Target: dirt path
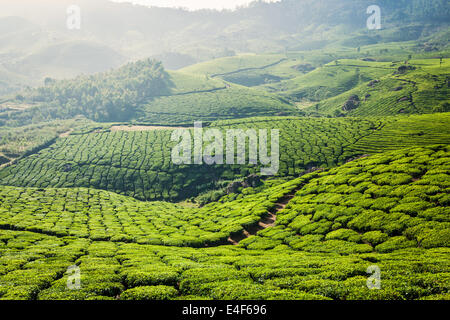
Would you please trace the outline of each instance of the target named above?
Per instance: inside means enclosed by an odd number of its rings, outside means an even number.
[[[255,234],[259,231],[276,225],[277,213],[284,209],[287,205],[294,197],[296,192],[304,186],[302,185],[280,199],[278,201],[273,208],[269,211],[265,217],[261,219],[258,223],[243,230],[241,234],[233,235],[228,238],[228,242],[234,245],[238,245],[240,241],[241,241]]]
[[[68,137],[73,131],[73,129],[71,129],[65,132],[60,134],[59,137],[61,138]]]

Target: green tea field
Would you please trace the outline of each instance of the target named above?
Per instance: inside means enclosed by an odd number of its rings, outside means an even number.
[[[332,170],[310,174],[282,185],[270,187],[261,192],[243,194],[236,199],[226,198],[220,203],[209,205],[201,209],[185,209],[166,203],[147,204],[111,193],[86,189],[34,189],[8,188],[2,191],[0,261],[1,299],[189,299],[428,299],[448,299],[449,281],[449,221],[448,217],[449,149],[441,144],[430,147],[405,149],[358,160]],[[210,235],[219,234],[235,236],[244,228],[249,230],[271,210],[277,213],[276,225],[263,229],[234,245],[224,245]],[[366,270],[375,263],[383,273],[383,286],[379,291],[366,288]],[[67,291],[67,268],[74,264],[80,266],[82,290]],[[274,211],[277,202],[294,193],[284,209]]]
[[[435,306],[412,302],[416,300],[450,300],[450,0],[232,0],[199,1],[189,0],[96,0],[60,1],[2,0],[0,4],[0,306],[12,300],[29,301],[12,304],[14,315],[41,305],[56,316],[75,309],[73,302],[59,314],[47,300],[77,300],[76,309],[87,300],[106,300],[98,310],[114,312],[118,306],[130,306],[134,315],[140,307],[151,317],[161,312],[166,319],[289,319],[307,314],[308,305],[315,316],[329,310],[333,315],[395,314],[382,308],[387,305],[415,313],[414,307],[436,311]],[[398,303],[362,303],[358,300],[390,300]],[[300,300],[323,300],[308,304]],[[361,306],[366,313],[354,312]]]

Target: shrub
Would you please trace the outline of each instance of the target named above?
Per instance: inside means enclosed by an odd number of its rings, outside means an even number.
[[[367,232],[362,235],[362,240],[368,242],[373,246],[375,246],[388,240],[389,236],[386,234],[382,232],[377,230],[378,231],[371,231]]]
[[[128,286],[131,287],[143,286],[152,285],[174,285],[177,281],[178,277],[178,273],[173,271],[167,270],[162,269],[162,270],[149,271],[131,270],[125,272],[125,280]]]
[[[178,291],[173,287],[159,285],[161,286],[148,286],[138,287],[126,290],[120,296],[120,300],[167,300],[175,298],[178,294]]]
[[[385,242],[376,246],[375,250],[379,252],[391,252],[400,249],[406,248],[413,247],[417,246],[417,242],[410,240],[403,236],[397,236],[391,238]]]
[[[327,240],[346,240],[352,242],[360,242],[362,236],[355,231],[350,229],[338,229],[327,234],[325,238]]]

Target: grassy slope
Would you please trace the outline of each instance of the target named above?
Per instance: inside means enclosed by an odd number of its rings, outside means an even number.
[[[296,108],[276,95],[263,91],[225,82],[219,78],[215,78],[201,72],[194,73],[190,69],[169,73],[172,83],[170,94],[152,99],[139,108],[137,121],[143,123],[174,124],[191,124],[195,121],[211,121],[219,119],[228,119],[258,116],[287,115],[296,114]],[[206,67],[219,72],[227,68],[227,59],[219,59],[220,63],[216,69],[207,63]],[[270,57],[257,58],[258,56],[250,55],[247,64],[254,60],[263,62],[274,60]],[[198,66],[199,70],[204,66]]]
[[[230,72],[234,72],[237,70],[251,68],[260,68],[277,62],[284,58],[284,56],[280,54],[267,55],[245,54],[236,56],[221,58],[201,63],[181,69],[180,71],[192,74],[202,74],[212,76],[220,74],[225,74]]]
[[[260,116],[287,115],[299,115],[298,110],[287,101],[276,95],[265,91],[227,83],[220,79],[215,79],[205,75],[199,75],[182,72],[173,72],[168,72],[168,87],[166,92],[138,103],[135,111],[131,112],[128,121],[157,124],[192,124],[195,120],[212,121],[218,119],[224,119]],[[47,110],[48,102],[25,110],[18,110],[0,113],[0,119],[8,126],[19,126],[25,122],[30,123],[38,121],[45,121],[58,119],[56,112]],[[23,94],[27,97],[39,91],[32,91]],[[116,77],[115,73],[111,72],[110,77]],[[0,103],[0,109],[2,109],[2,103]],[[90,109],[89,104],[85,108]]]
[[[306,99],[314,101],[320,101],[327,98],[336,96],[372,79],[385,75],[394,71],[390,64],[385,62],[366,62],[359,60],[353,60],[346,59],[342,60],[338,60],[338,64],[332,63],[327,64],[322,67],[308,73],[289,80],[278,83],[264,86],[269,90],[273,92],[282,92],[283,95],[296,100]]]

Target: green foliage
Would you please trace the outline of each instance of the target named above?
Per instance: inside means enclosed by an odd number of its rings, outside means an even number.
[[[423,148],[411,148],[378,155],[353,161],[343,166],[319,173],[314,177],[305,176],[306,181],[287,205],[285,209],[278,212],[277,219],[278,226],[258,232],[256,236],[244,240],[240,243],[248,249],[261,249],[274,248],[282,242],[293,249],[311,252],[324,252],[344,254],[376,252],[391,252],[402,249],[416,247],[431,248],[448,247],[447,201],[445,197],[448,187],[446,183],[449,179],[446,161],[449,151],[448,146],[437,145]]]
[[[398,237],[393,237],[388,240],[385,242],[376,246],[374,250],[381,252],[389,252],[400,249],[417,246],[416,245],[416,243],[417,242],[408,240],[406,237],[402,236],[396,236]]]
[[[176,289],[172,287],[166,286],[142,286],[144,287],[139,287],[131,289],[124,291],[120,296],[122,300],[168,300],[176,296],[178,293]]]
[[[59,140],[48,148],[21,161],[15,166],[0,171],[0,184],[33,187],[89,187],[117,192],[143,200],[182,200],[216,188],[216,184],[223,180],[234,180],[255,173],[260,174],[259,166],[248,165],[244,166],[217,165],[213,166],[201,165],[185,165],[177,166],[172,163],[171,152],[176,143],[170,141],[171,130],[153,130],[132,132],[124,131],[78,134]],[[356,153],[347,151],[347,145],[358,141],[366,131],[374,129],[378,124],[368,120],[346,119],[257,118],[243,121],[226,121],[217,123],[215,126],[223,130],[231,128],[280,129],[280,176],[289,176],[300,174],[313,167],[329,167],[343,162]],[[29,166],[30,162],[38,162],[39,166]]]
[[[386,234],[380,231],[371,231],[364,233],[361,238],[362,240],[367,242],[371,244],[373,246],[375,246],[388,240],[389,236]]]
[[[55,81],[28,94],[31,101],[36,102],[52,103],[52,106],[45,107],[41,112],[50,113],[57,113],[52,115],[55,120],[56,117],[65,118],[81,114],[93,120],[100,121],[121,121],[129,119],[135,114],[137,105],[150,98],[168,92],[170,84],[168,75],[161,63],[149,59],[128,64],[114,71],[87,77],[81,76],[73,80]]]
[[[447,112],[448,105],[449,89],[447,82],[450,66],[448,61],[441,65],[438,59],[411,60],[408,66],[411,70],[399,75],[396,69],[401,68],[406,68],[404,64],[397,62],[381,64],[377,62],[367,62],[365,66],[353,61],[347,61],[344,66],[334,67],[339,69],[346,68],[352,70],[358,70],[365,69],[364,76],[360,75],[359,82],[352,86],[348,86],[335,94],[330,94],[328,99],[320,101],[316,109],[308,108],[310,112],[318,112],[331,115],[336,113],[336,110],[347,111],[345,115],[358,116],[381,116],[403,114],[419,114],[437,112]],[[343,110],[342,107],[351,95],[358,96],[361,100],[359,105],[351,110]],[[345,80],[336,80],[339,85],[343,84]]]

